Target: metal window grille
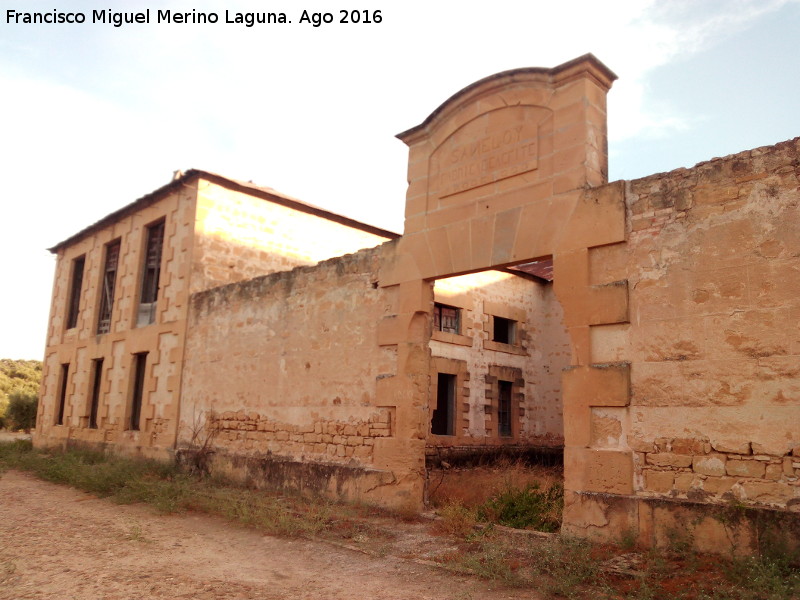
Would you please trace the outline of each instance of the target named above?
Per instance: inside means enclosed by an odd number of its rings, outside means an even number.
[[[141,292],[139,311],[137,319],[137,326],[146,325],[155,322],[156,302],[158,297],[161,262],[163,244],[165,223],[162,221],[149,227],[148,232]]]
[[[85,262],[85,255],[73,260],[72,273],[66,328],[69,329],[76,327],[80,309],[80,301],[82,284]]]
[[[436,303],[434,306],[434,329],[440,331],[456,334],[460,334],[460,309],[458,308]]]
[[[102,293],[98,321],[97,334],[109,333],[114,300],[116,276],[117,276],[120,247],[120,241],[107,245],[106,254],[106,260],[103,274]]]

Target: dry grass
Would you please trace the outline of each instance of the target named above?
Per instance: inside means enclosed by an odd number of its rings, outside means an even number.
[[[432,470],[430,476],[430,493],[429,500],[434,507],[441,507],[452,504],[474,507],[481,505],[504,489],[522,489],[530,485],[538,484],[543,490],[563,481],[563,471],[561,467],[528,465],[518,462],[499,461],[496,465],[461,469]]]

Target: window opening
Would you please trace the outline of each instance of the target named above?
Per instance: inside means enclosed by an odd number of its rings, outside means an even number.
[[[165,223],[163,220],[147,228],[147,236],[140,302],[137,320],[137,326],[149,325],[155,321],[156,308],[158,296],[162,253]]]
[[[455,401],[456,376],[451,374],[438,373],[437,399],[437,403],[432,415],[431,424],[431,433],[435,435],[453,435],[453,429]]]
[[[494,326],[493,341],[500,343],[511,344],[515,344],[516,332],[516,321],[496,316],[493,316]]]
[[[134,354],[134,383],[133,394],[131,404],[130,425],[129,429],[137,431],[140,429],[140,421],[143,398],[144,387],[146,368],[147,353]]]
[[[67,330],[76,327],[80,308],[80,301],[82,284],[85,262],[85,255],[73,260],[72,267],[72,273],[66,326]]]
[[[461,310],[458,308],[438,303],[434,303],[434,330],[456,334],[460,334],[460,316]]]
[[[498,435],[504,437],[510,437],[512,434],[511,409],[512,401],[512,382],[500,380],[498,388]]]
[[[56,418],[55,425],[63,425],[66,400],[69,368],[69,364],[62,364],[61,367],[60,388],[59,395],[59,402],[56,414]]]
[[[120,247],[120,241],[118,240],[106,246],[106,256],[103,274],[100,309],[98,320],[97,334],[109,333],[114,299],[115,285],[117,273]]]
[[[102,379],[103,358],[93,360],[94,367],[92,391],[90,400],[89,423],[89,427],[94,429],[98,428],[97,420]]]

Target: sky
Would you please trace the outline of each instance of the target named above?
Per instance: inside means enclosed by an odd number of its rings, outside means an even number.
[[[55,260],[46,249],[111,212],[167,183],[175,170],[202,169],[253,182],[380,227],[402,232],[407,148],[394,136],[422,122],[438,105],[463,87],[495,72],[526,66],[552,67],[591,51],[619,76],[609,94],[609,180],[633,179],[800,136],[800,51],[800,0],[526,0],[427,0],[365,0],[353,5],[344,0],[185,0],[115,0],[111,3],[97,0],[0,0],[0,304],[0,357],[42,359]],[[85,23],[26,24],[9,20],[9,12],[84,12]],[[247,26],[224,22],[226,13],[283,12],[291,23]],[[150,24],[91,23],[93,10],[109,9],[115,12],[151,11]],[[219,23],[156,23],[157,10],[218,14]],[[340,11],[355,9],[382,22],[339,24]],[[331,13],[334,22],[317,26],[300,22],[304,13]]]

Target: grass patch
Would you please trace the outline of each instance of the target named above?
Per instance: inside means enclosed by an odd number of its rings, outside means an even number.
[[[800,598],[800,568],[790,562],[788,557],[761,556],[735,559],[726,565],[725,570],[728,579],[733,585],[742,590],[743,594],[737,597],[746,600],[754,599],[773,600],[795,599]]]
[[[782,600],[800,597],[800,569],[797,556],[772,542],[760,558],[732,559],[694,554],[687,534],[672,533],[667,549],[636,553],[634,531],[622,536],[623,547],[600,546],[555,535],[546,540],[526,535],[506,535],[492,524],[496,522],[518,527],[553,527],[559,522],[563,498],[560,484],[542,488],[527,484],[517,489],[504,487],[475,509],[453,502],[440,508],[440,519],[430,526],[449,538],[447,553],[436,558],[453,569],[513,587],[530,586],[554,598],[631,598],[659,600],[687,599],[698,600]],[[34,450],[29,440],[0,443],[0,469],[27,470],[48,481],[67,484],[120,503],[144,502],[163,512],[194,510],[220,516],[271,535],[317,537],[373,544],[383,554],[389,554],[395,525],[410,515],[362,505],[346,504],[250,489],[219,478],[194,476],[165,463],[119,457],[94,451],[72,450],[66,452]],[[635,556],[633,575],[609,571],[603,562],[613,557]],[[131,523],[124,538],[133,542],[149,542],[139,523]],[[14,563],[0,563],[0,582],[13,576]],[[479,531],[475,526],[481,518],[490,523]]]
[[[156,461],[126,458],[102,452],[78,449],[65,451],[33,449],[30,441],[17,441],[0,444],[0,469],[17,469],[31,472],[43,479],[56,483],[70,485],[100,497],[121,503],[146,503],[165,513],[193,510],[221,516],[270,534],[292,536],[317,534],[326,529],[331,521],[329,502],[280,496],[248,489],[220,479],[202,478],[183,472],[176,466]]]

